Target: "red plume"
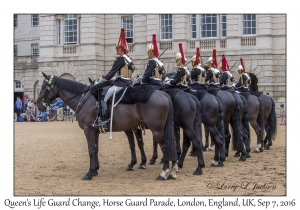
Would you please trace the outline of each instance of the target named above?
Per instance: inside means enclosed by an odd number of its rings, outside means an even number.
[[[200,63],[200,51],[199,47],[197,47],[196,52],[196,57],[194,62],[194,66],[198,66]]]
[[[240,62],[242,66],[244,72],[246,72],[246,70],[244,66],[244,63],[242,58],[240,58]]]
[[[182,46],[182,43],[179,43],[179,48],[182,58],[181,57],[181,62],[184,66],[185,64],[185,58]]]
[[[222,54],[222,71],[228,71],[230,69],[225,56],[226,55]]]
[[[217,68],[218,68],[218,65],[216,55],[216,49],[213,49],[213,53],[212,60],[213,58],[212,63],[212,67]]]
[[[159,55],[159,51],[157,45],[156,38],[156,34],[153,34],[152,37],[152,44],[154,48],[153,53],[155,57],[158,57]]]
[[[124,49],[124,53],[127,54],[128,52],[128,48],[125,36],[125,29],[123,28],[121,28],[120,37],[119,36],[118,46],[122,47]]]

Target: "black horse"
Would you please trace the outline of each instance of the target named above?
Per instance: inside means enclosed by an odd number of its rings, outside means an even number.
[[[192,142],[195,147],[196,155],[198,159],[198,166],[193,174],[196,175],[200,175],[203,173],[201,168],[205,167],[203,156],[202,147],[202,136],[200,131],[201,127],[201,115],[200,111],[201,109],[201,105],[196,97],[183,91],[174,89],[167,89],[166,92],[171,95],[174,109],[174,121],[176,141],[177,147],[178,163],[178,167],[181,168],[183,167],[183,163],[189,146]],[[151,159],[149,162],[150,166],[155,163],[158,157],[157,148],[157,142],[155,137],[153,135],[153,154]],[[138,134],[137,140],[139,147],[141,151],[142,160],[146,159],[146,158],[143,146],[142,136]],[[181,127],[183,130],[183,141],[185,146],[181,151],[180,145],[179,130]],[[129,139],[130,143],[130,147],[132,152],[134,151],[134,140],[133,136]]]
[[[171,99],[167,94],[160,91],[154,90],[147,102],[138,102],[134,104],[120,104],[114,108],[114,116],[112,120],[113,124],[112,131],[125,131],[130,130],[138,126],[142,123],[145,123],[152,132],[153,135],[160,145],[164,158],[163,170],[157,178],[161,180],[169,177],[176,178],[176,165],[177,157],[176,150],[176,146],[174,134],[173,111],[173,105]],[[98,151],[99,147],[98,140],[99,129],[91,126],[94,122],[99,110],[94,110],[96,99],[88,93],[82,98],[82,94],[89,88],[86,85],[76,82],[43,73],[44,79],[37,103],[38,107],[40,111],[45,111],[48,103],[57,97],[59,97],[74,110],[78,110],[79,102],[81,102],[80,109],[77,115],[77,120],[80,126],[84,131],[87,140],[90,159],[90,165],[88,173],[83,178],[83,180],[93,179],[91,177],[98,175],[98,171],[100,167],[98,157]],[[169,161],[172,161],[172,168],[169,167]],[[108,109],[112,109],[110,105]],[[82,101],[83,98],[86,100]]]
[[[275,138],[277,133],[277,121],[275,109],[275,104],[274,100],[270,97],[265,95],[261,92],[258,91],[258,80],[256,76],[252,73],[249,73],[251,83],[249,87],[250,91],[251,94],[256,96],[258,100],[259,100],[263,110],[264,120],[264,127],[263,127],[266,133],[266,136],[264,140],[262,138],[261,144],[261,148],[256,148],[255,152],[263,151],[262,150],[263,147],[268,150],[272,145],[272,141],[276,139]]]

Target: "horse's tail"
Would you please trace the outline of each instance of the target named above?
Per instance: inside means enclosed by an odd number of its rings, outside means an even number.
[[[244,106],[244,110],[242,120],[242,124],[243,126],[246,130],[246,132],[247,130],[249,145],[251,141],[250,136],[250,131],[249,120],[248,105],[246,98],[242,95],[240,95],[240,97],[243,102]]]
[[[264,129],[265,125],[264,118],[264,110],[262,104],[260,100],[258,100],[260,104],[259,107],[259,111],[258,115],[257,122],[258,125],[261,130],[260,140],[263,140],[264,138]]]
[[[215,98],[218,103],[219,110],[218,115],[216,126],[217,129],[220,134],[221,134],[222,138],[222,144],[224,143],[225,137],[224,125],[223,112],[223,107],[221,102],[216,96]]]
[[[274,140],[275,140],[275,139],[277,132],[277,120],[275,110],[275,104],[273,99],[271,97],[270,99],[272,103],[272,107],[271,112],[267,120],[270,130],[271,139]]]
[[[238,104],[238,99],[236,94],[230,94],[234,97],[235,101],[235,106],[233,115],[231,116],[230,123],[233,131],[232,140],[233,141],[232,145],[232,149],[236,151],[243,151],[239,148],[242,148],[242,140],[241,142],[242,134],[242,130],[240,118],[239,113],[240,115],[240,110],[241,108],[239,102]]]
[[[200,146],[202,147],[202,127],[201,110],[201,104],[199,100],[195,96],[191,95],[191,96],[195,102],[196,104],[196,114],[193,127],[197,138],[200,142]]]
[[[164,92],[162,93],[168,98],[169,104],[168,114],[164,129],[164,140],[165,154],[164,158],[169,161],[176,161],[177,159],[176,145],[174,129],[173,112],[173,105],[171,97],[166,93]]]

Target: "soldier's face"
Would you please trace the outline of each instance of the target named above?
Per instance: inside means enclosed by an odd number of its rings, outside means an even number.
[[[176,60],[177,67],[178,66],[182,65],[181,64],[181,59],[180,59]]]
[[[148,50],[148,58],[150,59],[154,57],[153,53],[154,52],[150,50],[149,52]]]

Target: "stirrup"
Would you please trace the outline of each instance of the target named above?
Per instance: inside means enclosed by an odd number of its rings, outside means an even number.
[[[107,126],[107,125],[109,121],[110,120],[105,121],[98,121],[97,125],[96,123],[90,125],[93,127],[99,127],[105,129],[109,128]]]

